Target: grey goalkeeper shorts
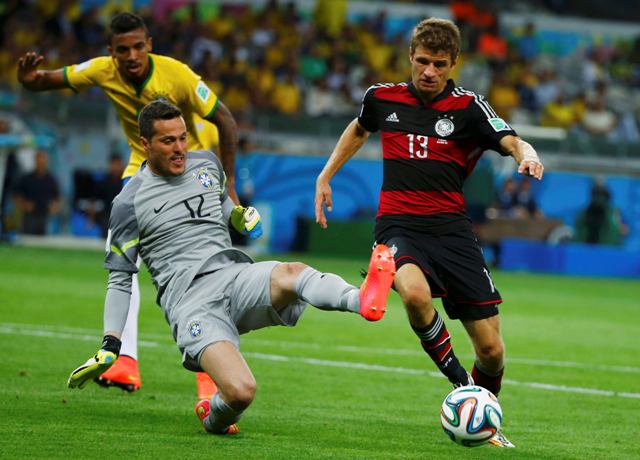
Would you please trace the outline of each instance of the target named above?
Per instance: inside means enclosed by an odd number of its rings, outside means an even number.
[[[199,361],[201,353],[207,346],[220,341],[229,341],[239,348],[240,344],[239,335],[250,331],[270,326],[295,326],[306,307],[306,303],[299,300],[278,311],[271,305],[270,280],[272,270],[281,262],[273,261],[252,263],[237,263],[195,279],[178,304],[172,309],[167,317],[177,344],[183,356],[183,367],[193,371],[201,371]]]

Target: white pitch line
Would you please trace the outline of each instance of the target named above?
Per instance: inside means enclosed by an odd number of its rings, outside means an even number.
[[[245,352],[245,356],[263,360],[288,363],[301,363],[314,366],[333,367],[409,375],[424,375],[437,378],[445,377],[439,372],[408,368],[344,361],[325,360],[313,358],[295,357],[255,352]],[[0,334],[27,336],[42,337],[69,340],[89,341],[96,342],[99,334],[94,335],[54,331],[45,326],[37,326],[41,329],[28,329],[34,325],[21,325],[0,323]],[[635,399],[640,399],[640,393],[622,392],[607,390],[532,382],[523,382],[507,379],[502,382],[508,385],[515,385],[557,392],[566,392],[608,397],[619,397]],[[146,347],[170,346],[168,341],[159,342],[147,341],[139,341],[139,345]]]
[[[336,367],[393,373],[398,374],[423,375],[440,378],[445,378],[442,374],[438,372],[407,368],[339,361],[325,360],[312,358],[294,357],[290,357],[260,353],[248,352],[244,352],[246,356],[273,361],[288,362],[295,362],[319,366],[330,367]],[[627,398],[640,399],[640,393],[619,392],[610,390],[602,390],[590,388],[578,387],[532,382],[524,382],[508,379],[504,379],[503,384],[523,386],[538,389],[542,389],[552,391],[585,394],[609,397],[622,397]]]
[[[40,337],[58,338],[63,339],[70,340],[91,341],[95,342],[99,339],[100,335],[97,331],[93,334],[81,334],[69,332],[59,332],[48,330],[34,330],[24,329],[24,326],[20,327],[11,326],[6,324],[0,324],[0,333],[14,335],[26,335]],[[160,345],[159,343],[150,341],[139,340],[138,344],[144,347],[156,347]]]
[[[385,348],[378,348],[344,345],[332,345],[316,343],[289,341],[282,341],[254,338],[250,336],[244,336],[241,341],[246,345],[262,345],[276,348],[291,349],[329,350],[349,353],[371,355],[412,356],[424,356],[424,352],[417,349]],[[632,373],[640,373],[640,367],[612,365],[593,363],[584,363],[569,361],[558,361],[513,357],[507,356],[507,364],[521,364],[531,366],[586,369],[607,372]],[[62,333],[99,336],[103,332],[96,329],[76,328],[61,326],[12,323],[0,323],[0,327],[20,328],[29,327],[36,327],[40,331],[56,331]],[[141,336],[162,341],[167,341],[167,335],[163,334],[144,333]],[[472,359],[473,356],[457,353],[460,358]],[[143,345],[143,340],[138,342]],[[146,342],[152,344],[155,342]]]
[[[285,348],[296,348],[320,350],[332,350],[362,354],[371,355],[371,354],[384,355],[415,356],[424,356],[424,351],[412,349],[376,348],[363,347],[357,346],[335,345],[328,345],[316,343],[311,343],[287,341],[276,341],[265,339],[258,339],[250,338],[243,338],[243,342],[259,345],[272,346],[279,346]],[[640,367],[597,364],[573,362],[569,361],[556,361],[525,358],[509,357],[505,360],[511,364],[524,364],[534,366],[563,367],[564,368],[568,367],[602,371],[609,372],[634,373],[640,373]],[[456,353],[459,357],[472,359],[474,357]]]

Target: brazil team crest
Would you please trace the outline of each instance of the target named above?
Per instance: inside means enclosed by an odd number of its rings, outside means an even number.
[[[195,338],[201,335],[202,331],[202,327],[200,321],[196,320],[192,320],[188,325],[189,334],[193,337]]]
[[[197,179],[206,190],[212,190],[214,185],[214,179],[212,174],[205,168],[200,168],[196,174]]]

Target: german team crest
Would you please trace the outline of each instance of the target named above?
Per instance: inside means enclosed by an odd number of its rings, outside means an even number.
[[[188,329],[191,336],[195,338],[201,335],[202,331],[202,327],[200,321],[196,320],[192,320],[188,325]]]
[[[440,136],[445,137],[453,133],[455,127],[453,121],[447,118],[443,118],[438,120],[435,125],[435,129],[436,133]]]
[[[214,180],[212,175],[206,168],[202,168],[197,171],[196,177],[202,185],[206,190],[212,190],[214,185]]]

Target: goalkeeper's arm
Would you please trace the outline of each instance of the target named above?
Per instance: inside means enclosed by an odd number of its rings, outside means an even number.
[[[112,366],[119,355],[121,344],[120,337],[126,321],[128,312],[131,292],[131,273],[116,271],[110,271],[109,278],[109,284],[105,300],[104,311],[104,337],[100,349],[82,365],[75,369],[71,374],[68,380],[68,388],[83,388],[90,381],[96,378]]]

